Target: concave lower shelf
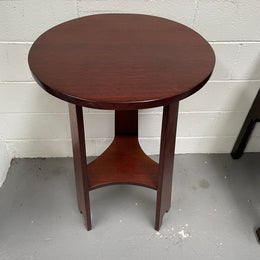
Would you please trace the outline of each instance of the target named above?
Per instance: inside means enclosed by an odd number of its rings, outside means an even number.
[[[146,155],[140,147],[137,136],[125,135],[117,135],[114,139],[111,145],[100,156],[87,165],[89,188],[91,190],[104,186],[114,184],[132,184],[147,187],[156,190],[158,181],[158,164]]]

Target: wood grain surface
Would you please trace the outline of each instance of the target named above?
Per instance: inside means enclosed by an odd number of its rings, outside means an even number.
[[[114,184],[132,184],[146,187],[157,190],[158,168],[158,164],[148,157],[142,150],[139,144],[136,136],[126,135],[117,135],[107,150],[96,159],[88,165],[88,170],[89,186],[91,190],[104,186]]]
[[[170,20],[153,16],[132,14],[100,14],[75,19],[56,26],[41,35],[32,46],[29,53],[29,66],[36,81],[47,91],[51,94],[66,101],[82,106],[104,109],[131,110],[166,105],[184,98],[192,94],[202,87],[208,80],[214,67],[215,61],[214,51],[204,38],[190,28]]]

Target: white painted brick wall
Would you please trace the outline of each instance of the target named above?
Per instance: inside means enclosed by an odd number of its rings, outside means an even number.
[[[260,1],[256,0],[247,0],[249,1],[241,0],[197,0],[198,4],[197,9],[195,16],[194,23],[194,29],[203,35],[207,40],[212,41],[260,41],[259,15],[260,11]]]
[[[67,104],[51,96],[41,89],[32,79],[27,63],[28,51],[33,41],[43,32],[53,26],[67,20],[81,16],[102,13],[114,12],[121,13],[142,13],[160,16],[180,22],[193,28],[204,36],[210,43],[215,51],[217,59],[215,70],[210,80],[201,91],[186,99],[181,101],[178,126],[176,153],[217,153],[230,152],[246,115],[260,86],[260,0],[245,1],[241,0],[95,0],[47,0],[43,1],[31,0],[0,0],[0,133],[7,145],[12,156],[21,157],[72,156]],[[110,144],[113,137],[114,127],[114,115],[112,111],[97,110],[84,108],[84,116],[86,127],[87,155],[98,155]],[[147,154],[159,153],[161,119],[162,115],[162,108],[140,110],[139,123],[140,143]],[[260,152],[260,127],[258,123],[248,144],[246,151]]]
[[[10,164],[11,159],[11,155],[9,151],[7,149],[6,143],[0,136],[0,188],[3,183],[6,177]]]
[[[27,42],[33,41],[42,33],[52,27],[62,22],[75,18],[77,15],[77,2],[74,0],[47,0],[43,1],[37,0],[1,0],[0,3],[1,16],[0,17],[0,41],[8,42]]]

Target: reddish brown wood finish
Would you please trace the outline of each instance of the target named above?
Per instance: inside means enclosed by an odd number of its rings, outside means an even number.
[[[89,186],[91,190],[107,185],[114,184],[133,184],[142,186],[154,189],[157,189],[158,173],[158,164],[148,157],[142,150],[139,145],[138,141],[137,136],[129,135],[117,135],[113,142],[107,150],[95,160],[88,165],[88,170]]]
[[[42,34],[34,43],[29,54],[29,66],[36,81],[49,93],[70,103],[69,108],[77,192],[79,209],[83,213],[87,229],[91,230],[89,191],[109,184],[133,184],[143,186],[157,190],[157,196],[155,229],[159,231],[164,213],[169,210],[171,203],[171,189],[176,129],[178,110],[178,101],[194,93],[206,83],[212,73],[215,61],[214,53],[211,47],[201,36],[191,29],[178,23],[165,19],[146,15],[124,14],[103,14],[79,18],[59,25]],[[86,156],[82,106],[104,109],[115,109],[115,139],[109,148],[99,157],[87,166]],[[138,109],[154,107],[164,105],[159,165],[145,155],[138,142]]]
[[[133,184],[155,189],[157,188],[158,170],[158,164],[148,157],[141,148],[138,141],[138,110],[120,111],[115,110],[115,137],[112,143],[103,154],[88,165],[88,170],[89,186],[91,190],[107,185],[116,184]]]
[[[215,61],[214,53],[210,45],[196,32],[185,26],[167,19],[152,16],[132,14],[101,14],[74,19],[54,27],[43,34],[37,39],[31,48],[29,55],[29,66],[36,81],[47,91],[53,95],[66,101],[82,106],[104,109],[131,110],[166,105],[184,98],[194,93],[206,83],[212,72]]]
[[[115,113],[115,135],[133,135],[138,136],[138,110],[134,110],[124,111],[116,110]]]
[[[87,230],[91,229],[90,203],[89,198],[89,187],[87,175],[87,170],[86,151],[85,147],[84,126],[82,108],[76,105],[69,103],[69,110],[71,131],[73,151],[74,165],[75,171],[75,175],[77,194],[78,204],[80,212],[84,215],[85,223]]]
[[[155,229],[159,231],[164,213],[169,211],[171,204],[172,179],[173,173],[174,152],[175,146],[176,132],[178,113],[178,101],[177,103],[173,103],[164,107],[163,113],[162,130],[161,136],[160,157],[159,162],[158,185],[157,197],[156,214]]]

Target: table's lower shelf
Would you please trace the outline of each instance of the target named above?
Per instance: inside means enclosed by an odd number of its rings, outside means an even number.
[[[137,136],[124,135],[120,135],[115,137],[111,145],[107,148],[105,152],[87,166],[88,175],[89,189],[92,190],[106,185],[117,184],[131,184],[143,186],[154,189],[157,189],[158,175],[158,163],[155,162],[144,153],[141,148],[138,141]]]
[[[87,165],[86,157],[84,124],[82,107],[73,104],[69,104],[69,109],[72,139],[74,160],[75,176],[78,204],[79,209],[84,216],[86,226],[89,231],[91,228],[91,213],[90,206],[89,191],[108,185],[115,184],[130,184],[142,186],[157,190],[156,205],[155,228],[159,232],[164,214],[169,211],[171,204],[172,178],[174,154],[178,109],[178,102],[164,106],[163,111],[160,152],[160,164],[156,163],[143,152],[138,141],[138,110],[115,110],[115,137],[111,145],[95,160]]]

